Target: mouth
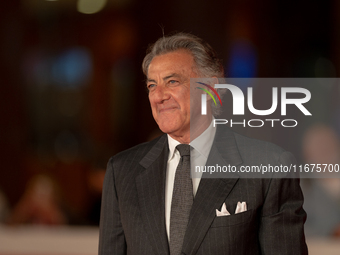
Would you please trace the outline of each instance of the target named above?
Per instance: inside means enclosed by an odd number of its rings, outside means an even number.
[[[179,108],[174,106],[172,107],[166,107],[158,110],[159,113],[163,113],[173,111]]]

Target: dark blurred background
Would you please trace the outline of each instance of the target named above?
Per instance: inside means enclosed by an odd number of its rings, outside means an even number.
[[[340,72],[340,0],[305,1],[270,0],[260,1],[245,0],[231,1],[175,0],[171,1],[145,0],[13,0],[1,1],[0,14],[0,151],[0,189],[7,204],[7,223],[76,224],[98,224],[101,186],[108,158],[120,151],[150,139],[160,133],[152,117],[141,69],[141,63],[148,45],[161,36],[174,31],[190,32],[208,41],[223,59],[227,77],[336,77]],[[314,107],[316,115],[315,121],[327,126],[337,138],[340,129],[339,112],[339,85],[313,88],[312,94],[318,98]],[[302,146],[290,146],[284,133],[275,142],[296,153],[298,158],[303,158]],[[300,143],[303,130],[294,136]],[[37,204],[33,210],[30,204]],[[309,122],[304,128],[311,126]]]

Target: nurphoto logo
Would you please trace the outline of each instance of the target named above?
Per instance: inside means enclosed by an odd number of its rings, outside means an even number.
[[[215,94],[219,101],[222,107],[222,101],[216,89],[228,89],[231,93],[233,104],[232,108],[233,115],[245,115],[245,97],[243,91],[237,86],[230,84],[215,84],[214,87],[202,82],[195,82],[197,83],[206,86],[207,88],[196,87],[202,90],[206,93],[201,95],[201,115],[207,115],[207,93],[212,99],[216,106],[217,102],[211,92],[206,89],[209,89]],[[280,87],[280,112],[281,116],[287,116],[287,105],[294,105],[306,116],[312,116],[311,112],[303,105],[311,100],[311,94],[308,89],[299,87]],[[295,127],[299,123],[294,119],[251,119],[247,121],[245,119],[241,122],[233,122],[233,120],[228,121],[227,119],[214,119],[214,127],[219,124],[225,124],[230,123],[231,127],[236,124],[246,126],[247,123],[249,127],[262,127],[266,122],[270,122],[272,127],[274,127],[276,122],[280,122],[283,127]],[[253,114],[259,116],[267,116],[273,114],[277,109],[279,104],[278,87],[272,87],[271,99],[272,103],[270,109],[255,109],[253,101],[253,87],[247,87],[247,106],[249,111]],[[289,95],[293,93],[299,96],[299,98],[290,98]]]

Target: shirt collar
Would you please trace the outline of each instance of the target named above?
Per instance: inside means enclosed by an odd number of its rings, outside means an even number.
[[[168,163],[174,156],[174,154],[176,150],[176,146],[180,144],[180,142],[179,142],[168,135],[167,134],[168,140],[169,150],[169,154]]]
[[[217,129],[213,127],[213,122],[214,118],[212,118],[212,120],[208,128],[199,136],[190,143],[191,146],[196,150],[203,156],[206,158],[208,158],[213,142],[215,136],[216,130]]]
[[[214,117],[206,130],[199,136],[190,143],[190,145],[202,155],[206,158],[208,158],[215,135],[216,131],[216,128],[213,128],[213,123]],[[169,154],[168,163],[174,156],[175,151],[176,153],[176,146],[180,144],[180,142],[179,142],[168,135],[167,134],[168,140],[169,150]]]

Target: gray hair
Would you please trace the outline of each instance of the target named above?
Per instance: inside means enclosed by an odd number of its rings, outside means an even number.
[[[223,65],[221,60],[217,58],[217,54],[209,44],[200,38],[194,35],[187,33],[177,33],[175,34],[161,37],[153,44],[148,48],[146,56],[144,58],[142,65],[143,72],[147,77],[149,65],[154,57],[178,50],[183,49],[188,50],[192,55],[194,59],[195,65],[195,70],[197,74],[205,78],[210,77],[215,77],[220,78],[224,77],[224,70]],[[214,116],[220,115],[221,111],[221,107],[215,106],[212,101],[212,111]],[[223,91],[220,92],[224,93]]]
[[[177,33],[175,34],[161,37],[153,44],[148,48],[147,53],[143,61],[142,66],[143,71],[146,76],[148,72],[148,68],[151,62],[154,57],[178,50],[183,49],[188,50],[192,55],[194,59],[196,66],[196,71],[203,77],[224,77],[224,71],[222,61],[218,59],[216,53],[210,45],[200,38],[191,34],[187,33]]]

